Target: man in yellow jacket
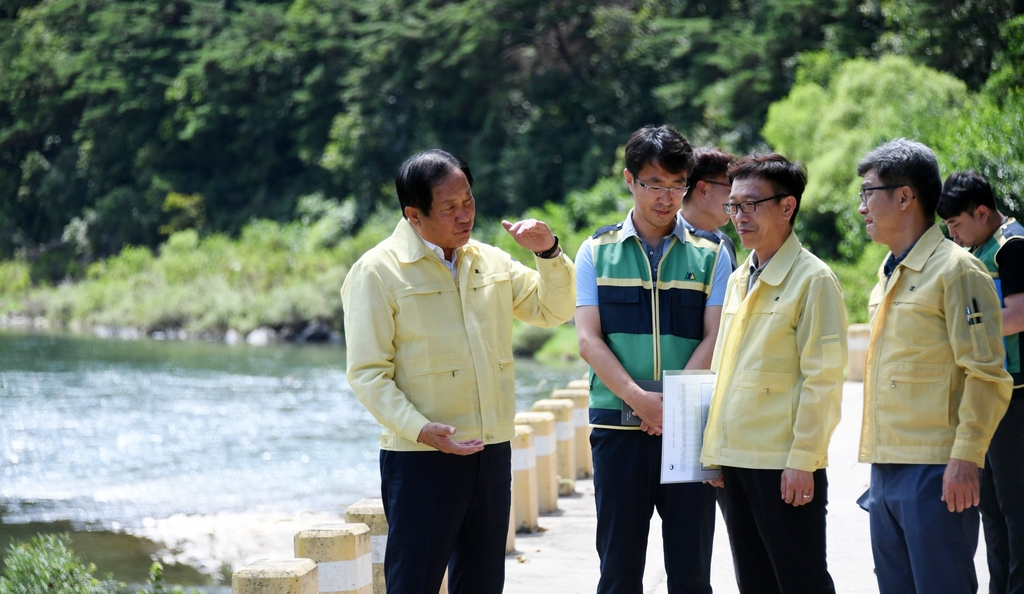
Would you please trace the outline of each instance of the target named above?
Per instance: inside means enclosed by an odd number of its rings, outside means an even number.
[[[729,534],[740,593],[821,593],[836,592],[826,562],[827,448],[840,416],[846,349],[847,313],[838,281],[826,264],[802,248],[792,229],[807,178],[802,164],[789,162],[779,154],[745,156],[730,167],[731,193],[725,208],[750,256],[730,277],[711,369],[718,374],[706,427],[701,463],[722,467],[722,477],[713,483],[724,487],[720,501]]]
[[[993,282],[976,258],[943,236],[934,219],[942,185],[935,154],[919,142],[897,139],[874,148],[857,166],[862,179],[860,211],[871,239],[890,248],[869,301],[870,335],[865,364],[863,421],[858,459],[872,464],[868,499],[872,547],[880,593],[973,593],[978,589],[974,561],[979,531],[979,473],[992,437],[1008,405],[1012,384],[1004,365],[1000,306]]]
[[[470,239],[475,212],[471,170],[464,161],[446,152],[432,149],[406,160],[395,180],[403,215],[393,234],[361,257],[351,269],[342,288],[347,346],[347,378],[356,396],[383,426],[380,460],[383,503],[390,530],[384,560],[388,594],[437,592],[448,566],[450,591],[466,594],[500,594],[504,580],[504,555],[511,499],[511,447],[515,414],[512,339],[512,318],[548,328],[571,319],[575,304],[575,268],[546,224],[535,220],[502,223],[518,244],[537,254],[535,272],[499,249]]]

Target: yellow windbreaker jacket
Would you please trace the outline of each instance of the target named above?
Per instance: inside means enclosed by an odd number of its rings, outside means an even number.
[[[982,465],[992,436],[1009,403],[1013,382],[1003,366],[1004,354],[1001,312],[994,284],[981,263],[967,251],[944,238],[937,224],[926,231],[887,281],[881,269],[869,301],[870,335],[865,366],[863,420],[858,460],[869,463],[946,464],[951,457]]]
[[[701,460],[704,464],[756,469],[795,469],[809,472],[827,466],[827,446],[840,417],[844,367],[847,360],[847,313],[839,283],[829,267],[803,248],[792,232],[761,274],[748,296],[747,292],[750,258],[730,276],[711,368],[718,374],[706,428]]]
[[[432,449],[415,441],[427,422],[440,422],[456,427],[456,440],[481,439],[487,444],[509,441],[514,437],[515,404],[512,341],[512,317],[538,326],[551,327],[571,319],[575,308],[575,268],[565,253],[554,259],[537,259],[538,271],[531,270],[502,250],[473,240],[457,251],[457,281],[435,253],[429,250],[404,217],[391,236],[364,254],[351,268],[341,289],[347,347],[347,378],[357,398],[383,426],[381,448],[391,450],[407,451]]]

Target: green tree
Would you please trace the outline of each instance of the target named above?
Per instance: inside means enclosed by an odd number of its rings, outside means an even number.
[[[775,150],[789,158],[805,161],[809,175],[797,228],[802,239],[819,255],[826,258],[853,258],[860,253],[866,240],[861,219],[856,211],[859,182],[855,166],[866,153],[881,142],[900,137],[916,139],[934,148],[939,147],[970,98],[965,84],[952,76],[916,64],[904,57],[888,56],[879,60],[855,59],[843,62],[834,69],[828,56],[807,56],[808,68],[798,75],[798,82],[785,99],[771,105],[762,134]],[[811,79],[832,72],[822,84]]]

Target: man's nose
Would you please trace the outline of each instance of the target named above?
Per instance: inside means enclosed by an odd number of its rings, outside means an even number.
[[[867,206],[866,202],[861,202],[858,208],[858,213],[862,215],[866,215],[868,212]]]

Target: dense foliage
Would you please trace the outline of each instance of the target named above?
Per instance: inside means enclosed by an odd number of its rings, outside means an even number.
[[[16,541],[11,544],[3,559],[3,570],[0,574],[0,594],[129,594],[132,590],[136,594],[199,594],[199,590],[174,585],[169,587],[165,582],[162,565],[156,561],[150,566],[147,588],[133,590],[109,577],[102,580],[95,577],[96,566],[87,562],[72,550],[70,534],[40,534],[28,541]]]
[[[81,277],[89,260],[117,252],[126,244],[154,248],[180,229],[235,235],[253,218],[293,220],[302,197],[313,195],[353,204],[354,227],[366,222],[380,202],[393,209],[391,180],[398,163],[416,150],[439,145],[460,153],[474,165],[482,214],[495,216],[563,200],[571,191],[587,189],[604,177],[629,132],[644,123],[672,122],[697,142],[713,141],[740,152],[764,145],[760,132],[770,103],[785,96],[794,83],[801,54],[823,50],[834,60],[899,53],[959,78],[973,93],[1000,71],[1003,89],[1020,85],[1020,30],[1005,26],[1024,9],[1022,0],[731,0],[727,2],[630,0],[467,0],[449,3],[413,0],[7,0],[0,7],[0,260],[18,254],[29,261],[35,280]]]

